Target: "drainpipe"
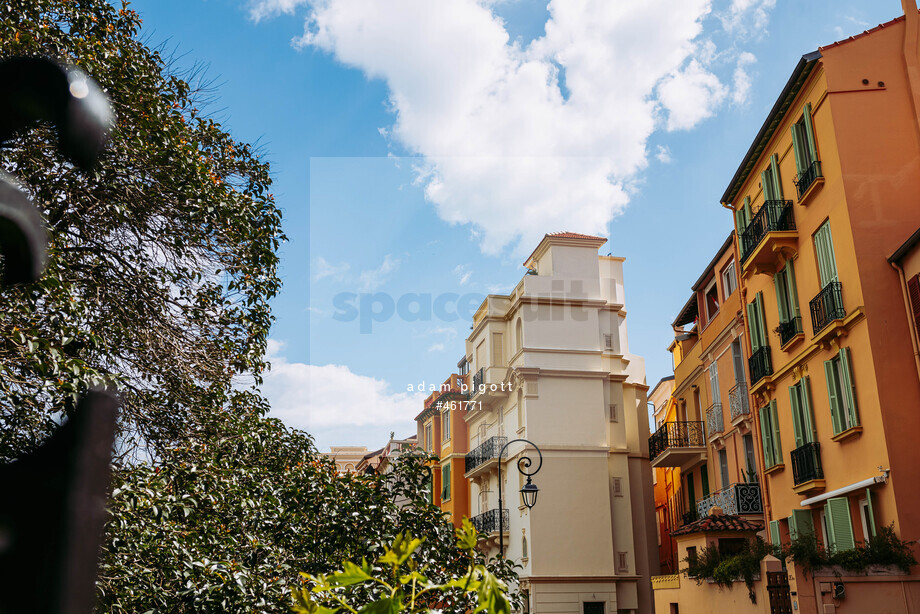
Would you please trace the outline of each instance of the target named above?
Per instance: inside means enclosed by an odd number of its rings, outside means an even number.
[[[909,295],[907,287],[906,278],[903,270],[901,266],[895,262],[891,262],[890,265],[898,271],[902,292],[902,296],[910,330],[910,334],[913,350],[913,355],[918,376],[918,380],[920,380],[920,347],[918,343],[917,335],[920,331],[915,331],[914,326],[910,326],[910,322],[913,320],[913,316],[908,297]]]

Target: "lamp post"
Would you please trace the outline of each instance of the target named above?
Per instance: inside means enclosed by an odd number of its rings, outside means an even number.
[[[542,466],[543,458],[540,449],[532,442],[521,437],[507,442],[501,449],[498,456],[498,504],[499,526],[499,547],[500,556],[504,556],[503,524],[502,473],[502,458],[507,448],[513,443],[522,442],[529,444],[535,449],[539,457],[539,462],[535,470],[530,471],[532,459],[525,455],[518,459],[517,466],[519,473],[527,477],[527,481],[520,491],[526,507],[531,510],[536,502],[539,489],[536,485],[532,483],[531,477],[537,473]]]

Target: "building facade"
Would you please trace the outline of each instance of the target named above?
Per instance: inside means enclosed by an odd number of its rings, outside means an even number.
[[[465,475],[470,481],[470,503],[474,524],[489,537],[482,546],[497,555],[500,525],[504,530],[505,556],[521,564],[520,581],[530,612],[613,613],[651,612],[653,606],[648,578],[657,562],[651,471],[647,459],[648,427],[644,362],[628,351],[621,258],[599,256],[597,252],[607,239],[569,233],[547,234],[524,264],[529,271],[509,295],[489,295],[476,313],[466,347],[472,374],[470,404],[467,414],[470,452],[466,455]],[[538,462],[533,447],[516,439],[527,439],[542,450],[542,469],[532,478],[540,490],[537,504],[528,510],[519,491],[526,481],[516,468],[525,455]],[[501,476],[502,502],[499,506],[499,471]],[[499,451],[511,441],[502,459]]]

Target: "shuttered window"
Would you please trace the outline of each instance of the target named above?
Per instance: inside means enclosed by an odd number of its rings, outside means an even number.
[[[810,510],[800,509],[794,509],[788,519],[789,531],[791,540],[795,540],[798,536],[814,535],[814,525],[812,515]]]
[[[793,318],[801,316],[800,315],[793,264],[789,259],[784,267],[777,272],[774,276],[774,283],[780,322],[787,322]]]
[[[761,174],[764,201],[771,201],[783,200],[783,195],[777,154],[773,154],[770,159],[770,166]]]
[[[835,435],[855,426],[859,425],[858,413],[855,398],[855,389],[853,384],[850,348],[844,347],[839,350],[838,355],[830,360],[824,362],[825,375],[833,427]]]
[[[763,297],[762,292],[758,292],[752,302],[747,304],[748,325],[752,349],[755,351],[763,346],[767,345],[767,336],[763,303]]]
[[[814,235],[814,242],[819,273],[822,289],[830,283],[837,280],[837,272],[834,253],[832,237],[829,222],[825,222]]]
[[[721,488],[726,488],[730,485],[729,478],[729,471],[727,453],[725,449],[721,449],[718,453],[719,458],[720,472]]]
[[[782,462],[782,454],[779,427],[776,412],[776,402],[774,400],[759,410],[764,457],[764,465],[768,469]]]
[[[825,507],[826,521],[828,533],[828,541],[831,549],[837,551],[849,550],[855,548],[855,541],[848,501],[847,497],[829,498]]]
[[[780,531],[779,520],[773,520],[769,522],[771,544],[775,546],[781,545]]]
[[[791,127],[792,139],[797,171],[800,175],[806,171],[812,164],[818,160],[812,114],[811,104],[807,103],[803,109],[803,115],[802,119]]]
[[[749,196],[746,196],[741,207],[735,211],[736,230],[739,238],[750,222],[752,216],[751,211],[751,200]]]
[[[451,468],[450,464],[442,466],[442,488],[441,499],[445,501],[450,499],[451,495]]]
[[[814,424],[810,396],[810,378],[806,376],[802,378],[795,384],[789,387],[789,391],[796,448],[808,443],[815,441]]]
[[[703,498],[708,497],[710,493],[710,489],[708,475],[708,470],[706,465],[701,466],[701,474],[702,496]]]

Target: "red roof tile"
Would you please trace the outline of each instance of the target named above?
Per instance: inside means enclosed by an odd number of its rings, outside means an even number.
[[[755,532],[763,529],[763,524],[755,521],[750,521],[735,515],[725,514],[718,514],[705,517],[679,528],[671,533],[672,536],[676,536],[704,532],[720,532],[724,531],[745,532]]]

